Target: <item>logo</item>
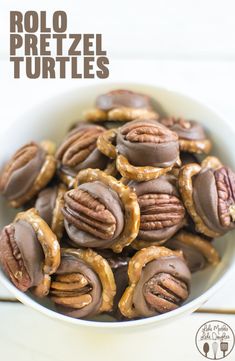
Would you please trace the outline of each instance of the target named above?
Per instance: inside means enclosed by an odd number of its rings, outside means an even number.
[[[206,358],[212,360],[220,360],[224,358],[229,355],[232,351],[234,347],[235,337],[233,331],[230,326],[225,323],[221,321],[216,320],[212,320],[205,323],[198,329],[195,339],[196,346],[199,352]]]

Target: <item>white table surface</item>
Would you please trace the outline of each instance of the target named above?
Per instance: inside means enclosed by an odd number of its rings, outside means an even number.
[[[149,360],[202,360],[202,357],[195,348],[194,339],[197,329],[208,320],[218,319],[228,323],[235,330],[235,302],[235,274],[217,295],[212,298],[207,304],[203,306],[203,310],[212,312],[216,310],[220,314],[196,313],[164,328],[130,334],[97,334],[81,329],[75,329],[66,325],[55,322],[18,303],[0,302],[0,360],[5,361],[32,361],[61,361],[73,359],[100,360],[120,360],[139,359],[140,354]],[[112,60],[111,65],[111,75],[109,81],[135,81],[161,85],[184,92],[199,99],[214,107],[235,125],[235,104],[234,100],[235,88],[235,63],[231,61],[180,61]],[[92,84],[95,81],[59,80],[39,80],[35,81],[26,79],[14,80],[10,78],[10,64],[3,60],[0,64],[1,78],[4,84],[4,100],[1,105],[1,125],[6,126],[15,121],[17,116],[36,104],[52,96],[88,83]],[[1,288],[0,293],[0,299],[13,297]],[[235,360],[235,351],[226,359]],[[231,313],[226,315],[222,312]]]

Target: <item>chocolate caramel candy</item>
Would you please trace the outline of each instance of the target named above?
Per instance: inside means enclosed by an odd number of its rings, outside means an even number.
[[[139,208],[136,195],[127,187],[113,177],[99,170],[88,169],[78,173],[78,187],[69,191],[65,195],[65,204],[62,210],[65,221],[64,221],[67,234],[73,245],[84,247],[101,248],[111,248],[116,252],[121,252],[123,247],[127,246],[136,238],[139,227]]]
[[[168,312],[177,308],[188,298],[190,290],[191,274],[181,254],[170,250],[164,247],[151,246],[138,251],[129,262],[128,270],[129,280],[129,285],[125,291],[119,303],[120,310],[124,316],[129,318],[144,317],[148,317],[163,313]]]
[[[18,289],[24,292],[32,288],[35,294],[42,297],[47,294],[50,281],[50,275],[55,272],[59,265],[60,261],[60,248],[56,237],[45,222],[39,217],[35,209],[31,209],[26,212],[19,213],[13,223],[3,228],[0,235],[0,262],[4,271]]]
[[[120,128],[117,134],[117,141],[116,139],[118,153],[128,159],[131,164],[135,166],[148,166],[165,168],[175,164],[179,156],[179,146],[177,134],[171,131],[161,124],[154,120],[136,120],[126,124]]]
[[[17,208],[29,201],[50,181],[54,174],[56,169],[56,162],[53,156],[54,147],[52,143],[48,141],[44,141],[41,145],[34,142],[29,143],[19,149],[7,163],[3,169],[0,176],[0,191],[9,202],[10,206]]]
[[[118,90],[114,90],[107,93],[101,95],[96,98],[96,107],[101,110],[108,111],[117,108],[121,107],[136,108],[141,108],[150,109],[152,108],[151,101],[150,97],[144,94],[137,93],[129,90],[125,90],[122,89]]]
[[[193,181],[193,198],[196,210],[201,219],[202,219],[209,229],[218,234],[223,234],[235,227],[235,175],[231,169],[227,167],[222,167],[218,169],[210,169],[208,168],[203,170],[197,175]]]
[[[159,122],[170,129],[178,134],[179,138],[180,150],[185,152],[196,153],[203,153],[208,154],[210,151],[212,146],[211,142],[207,137],[205,132],[202,126],[198,122],[191,120],[186,120],[183,118],[169,117],[159,119]]]
[[[235,189],[235,176],[233,172],[230,168],[222,166],[211,168],[202,167],[195,163],[192,164],[188,164],[182,167],[179,174],[179,188],[182,198],[187,209],[195,224],[196,231],[209,237],[214,238],[224,234],[235,227],[234,219]]]
[[[92,109],[86,112],[86,120],[93,122],[103,122],[107,121],[111,123],[112,122],[122,122],[130,121],[136,119],[140,117],[144,117],[147,119],[158,119],[158,114],[154,112],[152,106],[150,97],[146,95],[127,90],[114,90],[104,94],[98,96],[96,100],[95,109]]]
[[[69,132],[65,139],[59,147],[56,153],[56,157],[59,163],[59,175],[61,179],[67,186],[71,187],[73,183],[75,177],[80,170],[87,168],[94,168],[105,169],[108,162],[108,160],[98,149],[96,145],[97,139],[100,134],[106,130],[101,126],[82,123]]]

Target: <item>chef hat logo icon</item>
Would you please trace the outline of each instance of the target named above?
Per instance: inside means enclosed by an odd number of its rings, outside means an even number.
[[[196,346],[199,352],[206,358],[210,360],[220,360],[226,358],[233,351],[235,340],[234,332],[230,326],[222,321],[216,320],[212,320],[203,324],[198,330],[196,334],[195,340]]]

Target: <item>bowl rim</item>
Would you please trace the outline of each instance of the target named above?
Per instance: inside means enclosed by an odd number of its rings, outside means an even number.
[[[69,317],[47,308],[28,296],[27,293],[23,293],[14,286],[4,273],[0,273],[0,283],[22,303],[47,316],[53,319],[55,319],[78,326],[82,326],[101,329],[123,329],[150,325],[160,323],[165,320],[179,316],[184,314],[193,312],[205,302],[220,289],[235,270],[235,261],[224,273],[222,277],[212,286],[205,292],[191,301],[174,310],[167,313],[146,318],[135,320],[117,322],[97,321],[91,321]],[[26,114],[46,103],[50,103],[63,95],[71,93],[77,90],[97,88],[102,86],[111,88],[114,87],[118,88],[125,87],[125,89],[143,86],[147,88],[161,91],[165,91],[174,95],[182,97],[192,102],[197,103],[196,105],[205,109],[211,112],[229,127],[232,132],[235,132],[235,127],[229,119],[225,119],[215,108],[210,105],[204,104],[204,102],[196,97],[189,95],[185,93],[166,86],[150,83],[137,82],[109,81],[103,83],[100,81],[94,84],[90,84],[69,89],[64,92],[57,93],[56,95],[52,96],[28,109]],[[4,136],[4,134],[14,123],[14,121],[3,127],[2,136]],[[232,247],[230,242],[231,253],[235,255],[235,247]],[[19,114],[19,118],[21,118],[23,114]]]

